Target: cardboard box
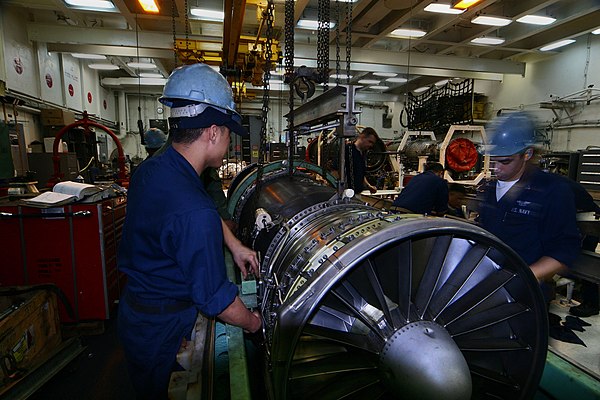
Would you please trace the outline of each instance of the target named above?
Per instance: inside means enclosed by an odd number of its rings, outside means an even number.
[[[4,382],[8,384],[11,380],[6,375],[15,375],[13,370],[24,369],[30,369],[44,362],[61,343],[61,336],[56,295],[48,290],[40,290],[33,287],[20,287],[6,288],[0,289],[0,330],[0,353],[7,368],[0,369],[0,391]],[[6,295],[8,289],[19,289],[19,294]]]
[[[75,115],[72,111],[59,109],[41,109],[41,119],[42,125],[47,126],[63,126],[71,124],[75,121]]]

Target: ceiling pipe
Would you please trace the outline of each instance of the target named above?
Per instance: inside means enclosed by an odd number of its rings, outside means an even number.
[[[224,26],[223,30],[224,34],[223,41],[223,55],[222,60],[224,60],[228,69],[233,68],[236,60],[240,41],[241,30],[243,22],[246,2],[245,0],[224,0],[224,10],[231,10],[231,12],[226,12],[224,18]]]

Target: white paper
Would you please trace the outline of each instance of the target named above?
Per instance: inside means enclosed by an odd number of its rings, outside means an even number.
[[[56,184],[53,188],[53,192],[71,195],[75,196],[79,200],[85,196],[98,192],[100,189],[94,185],[70,181],[64,181]]]
[[[40,204],[54,205],[55,204],[63,204],[72,200],[76,199],[76,196],[72,195],[48,191],[30,199],[22,200],[26,203],[31,204],[35,203]]]

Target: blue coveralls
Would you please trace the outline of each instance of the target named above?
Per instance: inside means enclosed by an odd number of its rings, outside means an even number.
[[[438,176],[432,171],[426,171],[413,177],[395,200],[394,199],[393,205],[404,208],[413,212],[421,214],[434,212],[442,213],[446,211],[448,207],[448,186],[446,181]]]
[[[570,267],[579,253],[580,237],[576,223],[576,211],[573,193],[565,181],[559,177],[542,171],[537,167],[528,166],[522,177],[500,200],[496,202],[496,181],[490,182],[485,187],[483,201],[480,208],[479,223],[487,230],[498,237],[510,247],[529,265],[538,260],[543,256],[549,256]]]
[[[118,258],[118,268],[128,276],[128,283],[119,303],[118,328],[132,382],[140,399],[166,399],[169,377],[176,364],[176,355],[184,337],[189,337],[199,311],[208,316],[218,315],[233,302],[238,288],[227,279],[224,263],[221,220],[197,173],[187,161],[171,147],[162,154],[147,160],[139,166],[130,184],[127,211]]]

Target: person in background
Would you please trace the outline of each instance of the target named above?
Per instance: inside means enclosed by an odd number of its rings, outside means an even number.
[[[224,226],[211,199],[198,176],[208,167],[219,168],[230,141],[230,133],[247,134],[241,124],[241,116],[236,112],[231,89],[225,78],[205,64],[199,63],[176,68],[168,79],[160,101],[171,108],[170,126],[173,143],[163,154],[150,158],[139,166],[130,183],[126,218],[118,258],[118,268],[128,276],[128,282],[119,303],[118,330],[129,374],[139,399],[166,399],[171,371],[180,368],[175,359],[183,340],[189,338],[199,312],[208,317],[215,316],[227,323],[239,326],[250,332],[257,332],[263,323],[260,315],[247,309],[239,298],[237,286],[227,280],[223,251],[223,241],[227,244],[244,277],[248,268],[258,275],[258,262],[256,253],[242,245]]]
[[[353,189],[356,194],[360,194],[364,189],[368,190],[372,193],[376,192],[377,188],[369,183],[365,175],[367,166],[366,153],[373,148],[379,137],[374,129],[370,127],[365,127],[359,134],[353,143],[346,145],[346,149],[345,188]],[[339,169],[339,160],[333,159],[332,173],[338,180],[340,176]]]
[[[237,230],[237,225],[233,219],[227,208],[227,199],[223,190],[222,180],[219,175],[219,169],[210,167],[206,169],[200,176],[201,180],[202,180],[207,192],[214,202],[220,217],[228,228],[235,234]]]
[[[426,164],[424,172],[414,176],[402,190],[393,203],[394,206],[403,208],[414,213],[442,216],[447,212],[448,206],[449,195],[447,182],[443,178],[444,168],[440,163],[435,162]]]
[[[145,132],[144,135],[145,148],[148,154],[147,158],[151,157],[152,155],[166,143],[167,137],[163,131],[157,128],[151,128]]]
[[[460,184],[456,183],[448,183],[448,208],[447,215],[466,219],[467,217],[463,211],[463,207],[466,194],[466,190],[464,186]]]
[[[485,184],[478,221],[482,227],[498,237],[514,250],[529,266],[534,275],[541,283],[546,300],[550,301],[550,287],[542,282],[549,281],[555,275],[566,271],[578,255],[580,239],[576,224],[574,194],[562,178],[543,171],[529,162],[534,155],[535,127],[532,117],[520,112],[499,117],[493,122],[487,131],[490,143],[487,147],[487,151],[495,168],[496,179]]]

